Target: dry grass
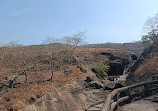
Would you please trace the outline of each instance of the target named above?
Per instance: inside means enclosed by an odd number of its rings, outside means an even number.
[[[139,56],[133,52],[119,49],[105,48],[79,48],[76,50],[76,54],[77,53],[81,54],[80,53],[84,54],[85,58],[86,58],[90,61],[94,62],[95,61],[94,59],[101,61],[105,61],[104,62],[109,58],[103,55],[99,54],[100,52],[111,53],[113,56],[121,58],[128,59],[130,61],[132,60],[131,55],[134,55]]]
[[[33,83],[28,83],[16,85],[15,88],[12,89],[8,88],[3,89],[0,93],[1,97],[0,98],[0,107],[1,107],[3,111],[11,109],[11,108],[15,110],[22,108],[28,105],[33,103],[35,100],[43,95],[48,92],[56,91],[57,88],[59,88],[63,87],[68,84],[69,84],[74,81],[78,79],[77,78],[83,79],[90,74],[92,73],[88,70],[88,73],[84,74],[75,66],[70,66],[70,69],[72,69],[72,74],[67,76],[62,72],[56,72],[54,73],[54,77],[52,83],[51,81],[47,81],[43,83],[42,83],[32,82],[38,80],[37,79],[37,77],[36,77],[32,74],[33,75],[29,75],[29,82],[31,82]],[[41,73],[48,78],[50,77],[49,72],[45,73]],[[30,99],[33,98],[34,100],[34,101]]]
[[[150,55],[150,58],[143,61],[143,62],[136,71],[135,73],[138,74],[143,74],[153,72],[158,71],[158,54],[155,53],[155,54]]]
[[[79,48],[75,51],[84,52],[88,52],[86,53],[91,52],[99,52],[103,51],[108,52],[118,52],[116,53],[122,52],[130,54],[135,54],[135,53],[131,51],[127,51],[120,49],[104,48]]]
[[[12,89],[8,88],[3,89],[0,93],[0,108],[2,108],[2,111],[4,111],[12,108],[16,110],[24,107],[28,105],[33,103],[35,100],[43,95],[48,92],[56,91],[56,89],[60,88],[72,82],[77,80],[79,78],[84,79],[88,76],[93,74],[91,72],[88,67],[88,66],[96,61],[106,62],[107,57],[103,55],[98,55],[99,52],[107,52],[112,53],[112,55],[118,56],[122,58],[124,58],[124,57],[131,60],[130,55],[130,54],[134,54],[133,52],[121,50],[120,49],[100,48],[84,48],[82,49],[77,49],[76,53],[78,53],[82,55],[78,57],[81,60],[86,61],[82,63],[82,67],[87,70],[87,73],[82,73],[76,66],[76,65],[65,64],[63,65],[68,65],[70,70],[72,70],[72,74],[70,75],[68,75],[64,74],[63,70],[57,71],[54,74],[53,80],[52,82],[48,81],[46,81],[42,83],[38,83],[38,81],[48,80],[50,78],[51,74],[49,71],[49,65],[48,63],[44,63],[40,61],[40,64],[44,65],[43,70],[40,66],[39,70],[38,68],[36,68],[28,72],[28,83],[24,83],[24,77],[21,77],[18,81],[22,82],[21,83],[21,84],[14,86],[16,87]],[[0,81],[6,79],[4,78],[9,77],[16,73],[16,71],[13,66],[12,68],[7,67],[3,67],[1,68],[0,77]],[[47,58],[48,60],[47,54],[42,56],[38,52],[38,54],[41,58],[41,60],[47,60],[44,58]],[[58,57],[61,61],[61,57],[64,55],[61,55]],[[85,60],[86,57],[89,60],[87,61]],[[46,53],[41,53],[44,54]],[[31,99],[33,98],[34,100]]]

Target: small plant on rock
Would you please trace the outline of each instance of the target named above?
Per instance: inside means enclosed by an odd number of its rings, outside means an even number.
[[[110,66],[102,63],[97,63],[97,64],[93,66],[92,70],[95,74],[96,72],[96,76],[101,79],[104,79],[104,81],[107,76],[107,72],[109,71]]]

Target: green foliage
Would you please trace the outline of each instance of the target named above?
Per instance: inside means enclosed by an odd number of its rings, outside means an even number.
[[[146,36],[142,36],[142,43],[144,46],[144,50],[148,49],[152,43],[151,44],[150,37],[149,35],[144,35]]]
[[[98,78],[105,79],[107,75],[107,73],[109,70],[110,66],[108,65],[106,65],[102,63],[97,63],[97,64],[93,66],[92,71],[95,72]]]
[[[150,43],[149,38],[149,36],[147,35],[143,36],[142,37],[142,41],[143,45],[146,45]]]

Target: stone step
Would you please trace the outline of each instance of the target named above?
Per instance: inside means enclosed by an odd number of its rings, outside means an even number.
[[[102,107],[104,103],[102,103],[97,105],[96,105],[88,109],[88,111],[101,111]]]

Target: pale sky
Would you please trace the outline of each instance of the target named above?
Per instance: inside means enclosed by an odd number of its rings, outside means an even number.
[[[142,28],[145,22],[149,16],[152,16],[158,13],[158,0],[0,0],[0,43],[6,43],[12,41],[16,41],[21,44],[27,45],[36,44],[41,44],[46,37],[50,37],[61,38],[64,36],[76,34],[78,32],[86,31],[86,39],[88,43],[94,43],[119,42],[124,43],[122,42],[127,42],[136,41],[141,39]]]

